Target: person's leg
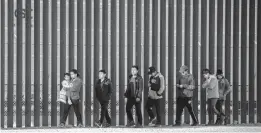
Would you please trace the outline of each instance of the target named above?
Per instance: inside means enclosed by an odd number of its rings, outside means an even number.
[[[136,102],[135,105],[136,110],[136,114],[138,118],[138,122],[141,126],[142,124],[142,118],[141,105],[141,100],[140,102]]]
[[[67,104],[64,104],[64,112],[62,117],[61,118],[60,122],[61,124],[65,124],[67,117],[68,116],[71,105]]]
[[[104,102],[100,102],[101,107],[100,118],[99,122],[102,123],[103,123],[103,122],[105,115],[106,110],[107,106],[106,108],[106,103]]]
[[[161,123],[161,117],[160,104],[160,100],[162,99],[157,99],[155,102],[156,111],[157,115],[157,124],[160,125]]]
[[[186,103],[185,101],[186,105],[186,106],[193,120],[194,125],[195,124],[199,122],[198,121],[194,113],[192,106],[192,98],[186,98]]]
[[[131,110],[135,102],[134,100],[136,99],[130,98],[127,99],[126,108],[127,117],[129,121],[129,122],[133,122],[132,110]]]
[[[208,124],[210,125],[214,124],[214,115],[212,109],[211,105],[212,107],[211,100],[212,99],[208,99],[207,103],[208,105],[208,112],[209,120]]]
[[[149,98],[148,99],[146,105],[146,109],[151,120],[155,118],[154,114],[153,113],[152,108],[154,104],[153,101],[154,103],[153,99]]]
[[[108,108],[108,104],[110,103],[106,102],[105,115],[106,120],[109,125],[111,124],[111,119],[109,115]]]
[[[181,123],[181,117],[183,110],[184,106],[185,106],[184,102],[184,98],[180,98],[182,97],[178,98],[177,99],[177,107],[176,118],[176,122],[175,120],[176,125],[180,125]]]
[[[221,100],[217,100],[216,107],[216,108],[220,113],[222,109]],[[217,117],[216,124],[220,124],[221,120],[221,116],[219,114]]]
[[[73,107],[74,107],[74,111],[76,115],[77,119],[77,125],[82,125],[82,119],[79,106],[80,106],[80,103],[78,98],[77,100],[71,99]]]

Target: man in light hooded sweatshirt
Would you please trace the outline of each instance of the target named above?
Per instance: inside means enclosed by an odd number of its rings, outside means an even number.
[[[148,86],[149,86],[149,90],[148,99],[146,105],[146,109],[149,115],[150,119],[149,127],[150,126],[161,126],[160,106],[160,99],[164,98],[163,97],[162,95],[163,93],[165,88],[165,84],[164,77],[161,73],[156,71],[155,67],[150,67],[148,73],[150,76],[151,74],[150,78]],[[156,111],[157,117],[154,116],[152,109],[153,105],[154,106],[156,107]],[[156,120],[156,125],[155,123]]]
[[[202,73],[204,77],[205,80],[203,84],[202,83],[202,88],[207,89],[207,96],[208,102],[207,100],[208,107],[209,121],[208,125],[214,125],[214,113],[217,114],[218,117],[225,116],[225,114],[220,112],[216,109],[216,105],[217,101],[219,98],[219,89],[218,84],[219,84],[217,79],[215,75],[211,75],[209,69],[203,69]]]

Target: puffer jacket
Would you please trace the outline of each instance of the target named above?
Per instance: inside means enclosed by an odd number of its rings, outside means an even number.
[[[149,82],[148,87],[149,85],[149,90],[148,97],[152,99],[160,99],[164,97],[162,95],[165,89],[165,85],[164,76],[160,73],[159,72],[155,75],[157,76],[151,76]]]
[[[195,82],[193,76],[190,74],[186,75],[183,75],[179,78],[178,83],[179,85],[183,85],[185,87],[181,88],[176,89],[178,90],[177,97],[192,97],[193,95],[193,94],[195,87]]]
[[[223,78],[218,80],[219,82],[219,99],[222,100],[226,100],[226,96],[230,91],[230,85],[227,79],[223,77]]]

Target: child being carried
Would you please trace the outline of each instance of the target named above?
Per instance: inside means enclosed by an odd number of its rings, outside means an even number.
[[[71,105],[72,103],[71,99],[70,98],[70,91],[66,91],[65,88],[69,88],[72,87],[72,83],[70,83],[71,77],[70,79],[70,75],[69,73],[65,73],[64,76],[64,80],[62,82],[62,88],[60,92],[60,96],[58,100],[56,101],[61,102],[62,102],[66,104],[68,99],[68,104]]]

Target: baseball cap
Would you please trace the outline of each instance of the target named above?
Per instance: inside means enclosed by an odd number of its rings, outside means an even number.
[[[151,74],[156,71],[156,68],[152,66],[153,67],[149,67],[148,72],[148,74]]]
[[[185,71],[187,71],[189,69],[186,65],[182,65],[184,66],[181,66],[179,72],[182,73]]]
[[[107,74],[105,73],[107,72],[103,69],[98,72],[101,72],[105,74]]]
[[[218,69],[216,75],[222,75],[223,73],[221,69]]]

